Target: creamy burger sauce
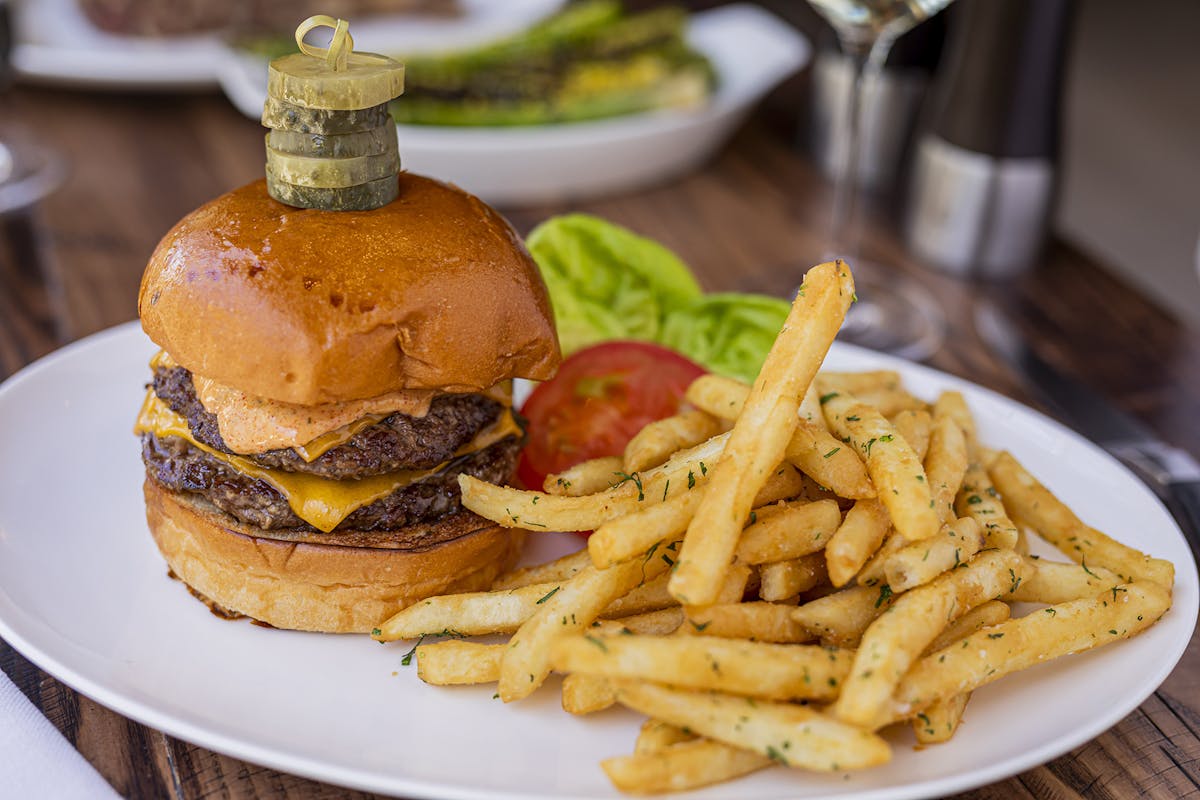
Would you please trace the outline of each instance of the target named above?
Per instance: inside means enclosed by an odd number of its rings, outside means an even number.
[[[347,441],[360,431],[396,412],[415,417],[425,416],[436,393],[432,390],[400,390],[368,399],[308,406],[287,403],[254,396],[193,373],[192,377],[197,396],[204,408],[216,417],[221,436],[228,448],[238,453],[255,454],[274,449],[292,448],[306,461],[311,462],[327,451]],[[507,406],[511,406],[511,382],[504,382],[483,393]],[[180,366],[164,351],[159,351],[151,361],[152,369]]]
[[[329,532],[356,509],[382,498],[409,484],[433,474],[446,465],[442,464],[429,469],[400,471],[354,480],[335,480],[305,473],[293,473],[265,468],[246,458],[217,451],[195,440],[191,433],[186,419],[172,410],[149,389],[133,430],[137,434],[151,432],[158,436],[177,436],[218,459],[237,471],[268,483],[283,495],[296,515],[322,532]],[[510,410],[506,409],[497,421],[479,433],[456,452],[456,456],[480,450],[510,435],[520,435],[521,431]]]

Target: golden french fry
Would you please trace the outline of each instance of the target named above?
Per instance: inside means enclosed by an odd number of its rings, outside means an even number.
[[[722,432],[723,426],[718,418],[698,409],[692,409],[648,424],[631,439],[624,450],[623,471],[627,473],[638,472],[662,463],[678,451],[696,446]]]
[[[853,394],[862,402],[874,408],[885,417],[890,417],[904,410],[928,410],[928,403],[902,389],[875,389]]]
[[[1092,566],[1048,561],[1042,558],[1031,561],[1035,571],[1007,599],[1014,601],[1038,603],[1052,605],[1082,598],[1090,598],[1125,582],[1122,578],[1112,571],[1098,565]]]
[[[858,573],[856,582],[861,585],[875,587],[886,582],[885,566],[888,559],[893,555],[908,545],[906,539],[892,528],[881,545],[862,567]]]
[[[759,601],[687,608],[687,627],[694,633],[723,638],[746,639],[753,641],[797,644],[810,641],[815,637],[792,618],[796,606]]]
[[[548,494],[563,496],[582,496],[604,491],[623,481],[622,474],[626,472],[623,459],[618,456],[605,456],[584,461],[561,472],[549,475],[544,480],[542,490]]]
[[[1146,581],[1116,586],[1116,602],[1110,590],[1096,597],[1057,604],[979,631],[965,640],[924,657],[905,675],[896,690],[892,702],[892,720],[907,719],[935,702],[971,691],[1016,671],[1060,657],[1120,641],[1137,634],[1157,621],[1171,607],[1170,593],[1158,584]]]
[[[756,564],[789,560],[814,553],[823,549],[840,523],[841,516],[837,503],[830,499],[814,502],[800,501],[782,504],[770,515],[764,515],[744,529],[736,547],[735,556],[738,562]]]
[[[977,445],[977,431],[974,418],[961,392],[951,390],[942,392],[936,400],[933,407],[933,414],[934,418],[948,417],[954,420],[964,435],[968,446],[968,453],[973,452]]]
[[[863,633],[878,616],[889,609],[897,598],[885,583],[880,587],[853,586],[812,601],[793,609],[793,619],[806,630],[826,644],[844,648],[857,648]]]
[[[685,620],[684,608],[678,606],[610,619],[597,620],[588,628],[589,632],[604,635],[622,634],[665,635],[675,632]]]
[[[946,627],[925,650],[926,655],[944,648],[953,643],[957,643],[984,627],[1000,624],[1011,618],[1011,607],[1003,600],[991,600],[970,610]],[[1005,595],[1014,599],[1015,594]]]
[[[653,752],[614,757],[601,761],[601,766],[612,783],[623,792],[637,794],[650,794],[690,790],[726,781],[771,766],[772,760],[766,756],[719,742],[704,739],[678,743]]]
[[[983,528],[987,547],[994,547],[1002,549],[1015,549],[1018,538],[1018,528],[1009,518],[996,490],[982,465],[976,461],[969,464],[955,502],[955,510],[959,517],[973,517]]]
[[[608,605],[601,616],[606,619],[618,620],[647,614],[679,606],[677,602],[668,590],[669,574],[664,572],[634,589],[625,595],[618,598]],[[664,553],[655,552],[647,556],[646,561],[657,558],[661,562],[661,555],[665,555],[673,561],[676,550],[664,548]]]
[[[492,591],[518,588],[538,583],[565,581],[592,562],[586,548],[576,552],[546,563],[514,569],[497,577],[491,587]]]
[[[784,453],[787,460],[822,485],[828,487],[841,496],[853,499],[875,497],[875,492],[861,459],[854,454],[853,450],[831,435],[825,426],[823,417],[809,419],[802,405],[801,417]],[[707,374],[695,380],[688,389],[687,400],[711,413],[733,421],[740,413],[751,388],[735,380]],[[811,406],[818,395],[811,385],[803,402]]]
[[[828,425],[836,435],[849,438],[859,456],[864,460],[879,499],[887,510],[894,527],[910,543],[936,534],[940,526],[939,516],[934,508],[932,492],[923,467],[911,447],[896,431],[880,412],[848,395],[833,393],[824,397],[823,407]]]
[[[714,374],[707,374],[699,377],[691,383],[685,393],[686,402],[715,417],[731,422],[737,419],[750,392],[750,386],[734,379]]]
[[[623,516],[687,491],[687,486],[704,480],[724,448],[729,434],[721,434],[694,448],[677,454],[664,464],[642,473],[627,476],[616,486],[599,493],[578,497],[560,496],[493,485],[467,475],[458,476],[463,505],[483,517],[504,526],[540,531],[576,531],[593,530],[608,520]]]
[[[747,715],[746,698],[722,693],[679,690],[629,680],[615,681],[618,702],[633,709],[731,745],[763,754],[777,763],[821,771],[836,771],[880,765],[890,760],[890,748],[880,737],[854,726],[849,726],[811,708],[794,704],[758,701],[752,715]]]
[[[888,557],[884,563],[885,577],[893,592],[900,593],[929,582],[942,573],[962,565],[983,548],[985,541],[982,529],[974,519],[965,517],[946,524],[936,536],[907,545]]]
[[[499,679],[500,661],[504,648],[503,644],[485,644],[456,640],[447,640],[435,643],[418,645],[415,649],[418,677],[424,682],[435,685],[456,685],[494,682]]]
[[[955,421],[950,416],[943,416],[935,421],[931,435],[929,449],[924,462],[925,471],[933,494],[934,506],[943,523],[949,523],[956,519],[954,508],[954,500],[959,491],[968,467],[968,457],[965,437]]]
[[[1016,541],[1013,546],[1013,550],[1019,554],[1026,557],[1030,556],[1031,552],[1029,544],[1029,532],[1030,528],[1022,523],[1018,520],[1013,520],[1017,530]]]
[[[664,543],[673,543],[679,541],[699,506],[704,486],[697,486],[693,491],[673,497],[668,500],[607,522],[598,527],[588,539],[587,548],[592,563],[601,570],[617,563],[642,556],[651,551],[663,547]]]
[[[665,501],[601,525],[588,540],[588,548],[593,563],[599,568],[642,555],[663,542],[673,542],[680,538],[697,509],[705,487],[699,483],[691,490]],[[784,464],[775,470],[752,504],[756,507],[797,495],[802,489],[801,478],[794,468]]]
[[[767,356],[725,448],[710,477],[708,487],[686,535],[677,568],[671,578],[670,590],[684,604],[711,604],[715,598],[722,577],[732,558],[752,501],[782,457],[798,423],[799,403],[827,352],[853,298],[853,281],[845,264],[839,261],[816,266],[808,272],[780,333]]]
[[[669,723],[654,719],[647,719],[641,726],[634,748],[634,755],[644,755],[660,751],[672,745],[697,739],[697,735]]]
[[[577,715],[593,713],[610,707],[616,703],[616,694],[609,681],[603,677],[578,673],[565,675],[562,682],[562,707],[564,711]]]
[[[509,633],[518,629],[538,607],[563,586],[566,582],[546,582],[509,590],[446,595],[428,598],[398,612],[372,632],[372,637],[383,642],[401,639],[415,639],[422,636],[449,633],[468,636],[495,633]]]
[[[881,370],[857,372],[848,372],[820,370],[819,375],[820,381],[828,390],[857,395],[874,391],[894,391],[903,389],[901,377],[899,373],[893,370]]]
[[[847,584],[859,572],[874,553],[878,550],[892,524],[883,506],[876,500],[858,500],[848,512],[826,546],[825,555],[829,577],[834,586],[839,588]]]
[[[813,589],[828,582],[828,574],[823,553],[816,552],[790,560],[762,564],[759,569],[760,581],[759,595],[763,601],[776,602],[795,597],[799,594]]]
[[[847,498],[860,499],[875,497],[876,493],[862,461],[854,453],[852,449],[838,440],[824,428],[823,424],[800,420],[785,451],[787,460],[820,484]]]
[[[666,571],[669,566],[656,559],[640,562],[636,561],[624,562],[603,571],[589,566],[561,585],[560,590],[544,598],[534,612],[513,635],[504,652],[498,689],[501,700],[507,703],[528,696],[542,684],[550,671],[550,649],[554,639],[584,630],[615,600]]]
[[[835,698],[852,662],[853,652],[812,645],[785,645],[696,636],[672,636],[664,637],[624,635],[602,637],[589,635],[558,638],[551,649],[551,663],[557,672],[595,674],[610,679],[635,678],[687,688],[712,690],[758,698],[830,701]]]
[[[1168,561],[1150,556],[1112,539],[1105,534],[1084,524],[1068,507],[1034,477],[1010,453],[1002,452],[989,470],[989,474],[998,489],[1007,508],[1033,527],[1037,533],[1077,563],[1105,567],[1128,579],[1150,580],[1168,589],[1173,585],[1174,566]]]
[[[944,700],[938,700],[914,717],[912,721],[912,728],[918,743],[922,745],[942,743],[952,738],[958,727],[970,697],[970,693],[963,693]]]
[[[924,464],[929,448],[933,425],[933,417],[927,411],[907,409],[899,412],[889,419],[896,430],[912,448],[918,459]]]
[[[852,670],[831,710],[839,720],[873,730],[885,722],[892,693],[909,668],[946,625],[973,607],[1015,589],[1016,584],[1032,572],[1023,559],[1010,551],[988,551],[978,555],[963,567],[941,575],[933,581],[899,596],[892,608],[872,622],[863,635]]]

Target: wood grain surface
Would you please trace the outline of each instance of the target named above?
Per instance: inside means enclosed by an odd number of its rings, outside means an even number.
[[[262,175],[262,129],[215,94],[169,95],[92,94],[20,87],[0,100],[0,118],[26,126],[68,158],[72,169],[65,185],[34,212],[0,220],[0,378],[67,342],[135,317],[135,296],[142,268],[156,242],[179,217],[214,196]],[[980,297],[988,296],[1019,319],[1024,333],[1047,359],[1084,380],[1168,439],[1200,455],[1200,335],[1181,326],[1085,256],[1060,243],[1051,244],[1035,270],[1006,284],[973,284],[926,271],[906,253],[886,205],[868,210],[863,253],[910,275],[934,292],[948,317],[951,335],[930,364],[1026,401],[1017,382],[988,352],[973,330],[972,312]],[[712,163],[693,175],[647,191],[606,199],[505,210],[522,232],[549,215],[573,209],[597,213],[658,239],[682,255],[709,290],[738,289],[784,294],[794,286],[807,254],[819,252],[830,196],[829,186],[795,145],[798,86],[796,82],[776,94]],[[210,752],[122,718],[62,685],[0,641],[0,667],[124,797],[202,800],[358,798],[367,796],[266,769]],[[1195,638],[1179,666],[1158,691],[1112,730],[1042,767],[960,796],[974,800],[1018,798],[1178,798],[1200,796],[1200,647]]]

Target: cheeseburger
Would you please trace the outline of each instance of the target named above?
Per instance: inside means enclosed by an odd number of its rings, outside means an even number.
[[[143,329],[162,350],[152,361],[152,381],[136,424],[146,471],[144,490],[150,531],[173,573],[214,606],[284,629],[367,632],[401,607],[434,594],[482,589],[517,559],[522,534],[482,519],[461,507],[457,475],[504,483],[513,472],[523,433],[511,407],[511,378],[547,379],[557,367],[559,350],[547,295],[535,264],[510,226],[486,204],[453,186],[401,172],[394,200],[374,209],[352,211],[297,208],[276,201],[261,180],[219,197],[181,220],[155,249],[142,280],[138,303]]]

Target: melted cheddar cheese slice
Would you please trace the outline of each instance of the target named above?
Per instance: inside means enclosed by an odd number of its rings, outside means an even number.
[[[354,511],[441,470],[445,463],[429,469],[400,471],[354,480],[335,480],[314,475],[265,468],[247,458],[218,451],[197,441],[191,434],[186,419],[172,410],[149,389],[133,430],[137,434],[150,432],[160,437],[175,436],[185,440],[242,474],[265,481],[283,495],[296,515],[319,530],[329,532]],[[506,408],[495,423],[482,431],[456,452],[456,456],[480,450],[510,435],[522,435],[510,409]]]

